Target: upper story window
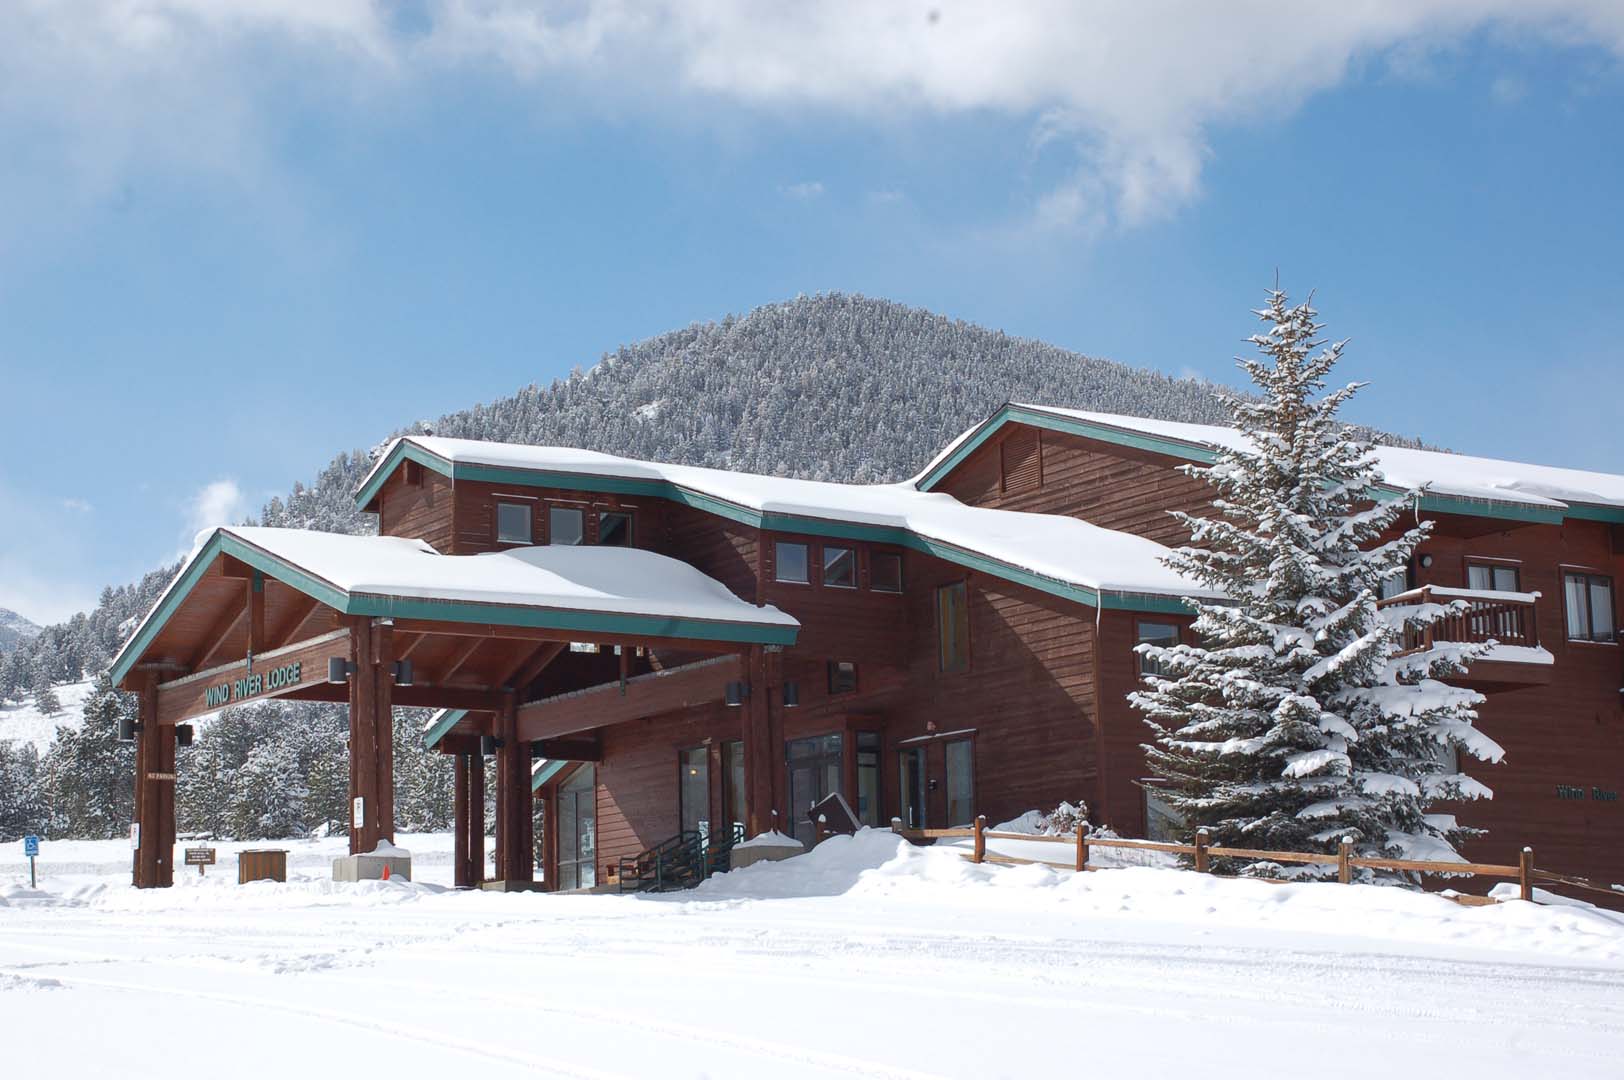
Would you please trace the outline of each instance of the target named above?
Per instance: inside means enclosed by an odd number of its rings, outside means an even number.
[[[632,546],[632,514],[621,511],[601,511],[598,517],[598,545],[603,546],[613,546],[628,547]]]
[[[580,508],[571,507],[551,506],[548,510],[548,543],[555,545],[580,545],[584,539],[584,514]]]
[[[967,671],[969,667],[969,619],[967,597],[967,585],[962,581],[937,588],[937,622],[939,645],[939,667],[942,673],[955,673]]]
[[[828,661],[828,686],[830,695],[855,692],[858,687],[856,662],[851,661]]]
[[[1516,592],[1520,591],[1520,573],[1518,565],[1505,563],[1467,562],[1467,587],[1473,590]]]
[[[528,503],[498,502],[496,508],[497,541],[503,543],[528,544],[532,543],[532,506]]]
[[[891,593],[902,593],[902,558],[899,554],[888,552],[873,552],[871,556],[871,588],[875,591]]]
[[[802,543],[779,541],[775,543],[775,579],[780,582],[807,584],[810,580],[809,573],[808,546]]]
[[[1136,621],[1136,644],[1147,644],[1162,647],[1171,647],[1179,643],[1179,630],[1177,624],[1143,621]],[[1157,659],[1144,653],[1137,653],[1138,668],[1141,675],[1165,675],[1164,665]]]
[[[1567,635],[1570,640],[1598,642],[1612,642],[1616,640],[1616,628],[1614,616],[1612,578],[1592,573],[1565,571],[1563,577]]]
[[[822,550],[822,581],[825,586],[841,588],[857,588],[856,552],[851,548],[825,545]]]
[[[1385,600],[1398,596],[1408,589],[1408,571],[1404,568],[1400,568],[1382,579],[1380,583],[1380,599]]]

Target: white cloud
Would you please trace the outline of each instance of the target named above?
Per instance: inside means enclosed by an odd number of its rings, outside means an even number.
[[[1586,45],[1624,54],[1624,5],[1614,0],[1378,0],[1316,7],[1297,16],[1271,0],[1076,3],[1066,0],[780,3],[751,0],[425,0],[421,18],[408,21],[383,0],[20,0],[0,14],[0,139],[30,152],[9,166],[34,200],[115,198],[131,172],[196,174],[254,188],[278,173],[278,110],[291,100],[333,111],[449,71],[504,71],[517,83],[545,88],[550,108],[605,108],[721,115],[721,106],[795,119],[822,110],[886,127],[919,115],[1000,114],[1031,126],[1036,140],[1061,140],[1075,156],[1065,177],[1034,197],[1033,216],[1040,224],[1092,228],[1139,223],[1169,214],[1198,197],[1215,130],[1227,124],[1272,122],[1370,62],[1403,71],[1481,31],[1523,44]]]
[[[61,508],[78,513],[90,513],[93,509],[93,505],[86,500],[75,497],[65,497],[60,500]]]
[[[825,188],[820,181],[812,180],[794,183],[780,188],[781,193],[788,197],[803,200],[809,200],[817,198],[824,194]]]
[[[1498,104],[1511,105],[1520,102],[1527,96],[1529,89],[1527,82],[1520,77],[1512,75],[1501,75],[1493,80],[1490,87],[1491,98]]]
[[[197,533],[220,526],[240,523],[249,514],[247,502],[243,493],[234,480],[224,479],[205,484],[186,504],[188,541]]]

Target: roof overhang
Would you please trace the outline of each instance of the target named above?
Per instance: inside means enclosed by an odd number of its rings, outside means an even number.
[[[1207,444],[1054,413],[1024,405],[1008,403],[998,409],[926,469],[914,484],[920,491],[933,491],[954,469],[1007,425],[1026,425],[1201,464],[1213,464],[1218,458],[1217,450]],[[1531,523],[1560,524],[1565,516],[1624,523],[1624,509],[1598,506],[1569,506],[1566,511],[1548,505],[1424,492],[1419,499],[1419,510]],[[1405,497],[1410,493],[1394,485],[1381,485],[1371,490],[1372,498],[1386,501]]]
[[[794,625],[512,604],[347,591],[313,572],[219,527],[200,546],[116,656],[110,671],[114,686],[122,682],[219,556],[230,556],[348,616],[366,616],[552,630],[579,635],[589,641],[594,634],[787,646],[795,643],[799,627]]]

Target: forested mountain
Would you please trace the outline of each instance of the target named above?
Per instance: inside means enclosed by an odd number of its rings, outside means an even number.
[[[12,652],[21,642],[37,637],[42,628],[19,614],[8,609],[0,608],[0,654]]]
[[[614,351],[568,377],[401,429],[468,438],[575,446],[648,459],[818,479],[879,483],[911,476],[946,443],[1006,401],[1026,401],[1195,422],[1225,422],[1215,386],[1082,355],[883,300],[831,293],[806,297],[674,331]],[[136,583],[104,590],[96,610],[45,630],[0,658],[0,702],[49,693],[50,686],[97,675],[176,571],[171,565],[155,570]],[[369,451],[343,451],[308,485],[296,483],[286,498],[274,498],[257,517],[260,524],[349,532],[369,531],[376,526],[353,506],[352,494],[384,442]],[[308,745],[277,750],[302,790],[316,787]],[[221,767],[248,768],[250,752],[241,746]],[[85,712],[114,707],[96,695]],[[278,829],[313,825],[279,820]],[[327,705],[298,711],[314,718]],[[269,769],[270,750],[254,760]]]

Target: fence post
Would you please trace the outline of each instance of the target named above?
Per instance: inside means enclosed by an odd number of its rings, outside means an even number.
[[[827,834],[826,829],[827,824],[825,815],[819,814],[817,818],[815,830],[815,841],[814,846],[821,844],[825,839]]]
[[[1338,881],[1343,884],[1351,884],[1351,874],[1352,868],[1351,863],[1353,842],[1351,837],[1345,836],[1340,839],[1338,855]]]
[[[894,816],[891,820],[891,831],[895,834],[901,834],[903,827],[902,819],[898,816]]]
[[[1533,901],[1533,886],[1532,882],[1533,866],[1533,850],[1531,846],[1525,846],[1519,854],[1519,876],[1520,898],[1525,901]]]
[[[1208,840],[1208,832],[1204,827],[1196,831],[1194,849],[1195,871],[1205,874],[1209,869],[1209,860],[1207,852]]]
[[[973,853],[972,862],[979,864],[983,862],[985,857],[985,839],[986,819],[984,815],[978,815],[975,819],[973,829]]]
[[[1076,847],[1075,870],[1081,872],[1087,870],[1088,849],[1084,826],[1080,822],[1076,830]]]

